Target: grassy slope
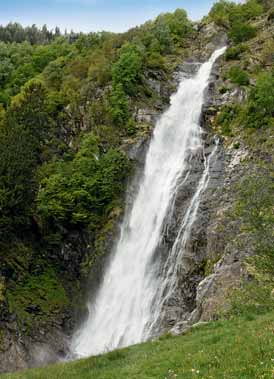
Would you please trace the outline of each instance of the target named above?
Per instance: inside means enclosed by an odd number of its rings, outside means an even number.
[[[160,378],[165,379],[179,378],[184,379],[198,378],[205,379],[269,379],[274,377],[274,312],[259,316],[221,321],[204,325],[197,327],[185,335],[177,337],[165,336],[157,340],[106,354],[101,356],[59,365],[12,374],[1,375],[0,379],[112,379],[133,379],[137,378],[144,379]]]

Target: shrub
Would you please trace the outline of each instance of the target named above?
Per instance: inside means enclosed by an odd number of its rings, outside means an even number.
[[[243,52],[247,51],[247,46],[243,44],[239,44],[239,45],[234,46],[230,48],[228,48],[225,54],[225,58],[227,61],[232,60],[238,60]]]
[[[243,21],[247,21],[256,17],[260,16],[263,12],[264,10],[262,5],[256,0],[249,0],[241,6],[241,17]]]
[[[221,126],[222,133],[229,136],[232,135],[232,130],[231,126],[234,120],[235,120],[239,113],[239,108],[236,104],[232,104],[230,105],[224,105],[216,119],[217,125]]]
[[[143,58],[139,48],[133,44],[125,44],[121,49],[120,56],[117,62],[113,65],[112,72],[112,77],[113,87],[115,88],[120,84],[127,95],[135,95],[136,93],[137,84],[141,81],[141,77],[143,64]]]
[[[111,107],[110,111],[114,122],[116,125],[121,126],[125,125],[129,118],[129,110],[127,97],[121,84],[118,84],[113,90],[113,91],[110,102],[111,103]]]
[[[127,123],[126,125],[126,129],[127,133],[129,136],[134,135],[137,131],[136,122],[131,118],[130,118]]]
[[[164,69],[165,65],[165,63],[164,59],[161,54],[156,52],[152,52],[147,58],[146,60],[146,64],[148,68],[153,69]]]
[[[248,74],[237,66],[232,66],[228,73],[228,76],[232,83],[237,84],[241,86],[245,86],[249,84],[249,79]]]
[[[16,314],[21,325],[23,324],[25,329],[25,333],[29,332],[33,326],[50,319],[54,320],[55,314],[59,311],[64,311],[69,303],[65,290],[57,274],[53,269],[44,267],[44,272],[34,275],[24,275],[24,279],[13,284],[12,289],[8,289],[7,294],[10,311]],[[30,311],[35,303],[36,312]]]
[[[219,2],[215,3],[209,13],[209,18],[210,20],[215,22],[216,24],[221,26],[228,27],[230,26],[230,21],[229,16],[231,13],[233,9],[235,9],[236,5],[235,3],[224,0],[220,0]]]
[[[256,28],[250,25],[240,22],[235,22],[232,26],[229,33],[229,38],[231,38],[234,43],[239,43],[247,41],[250,39],[255,37],[257,32]]]
[[[273,125],[274,106],[274,76],[270,73],[263,73],[258,79],[256,85],[252,90],[249,96],[248,102],[244,116],[244,125],[249,128],[255,128],[268,127]]]

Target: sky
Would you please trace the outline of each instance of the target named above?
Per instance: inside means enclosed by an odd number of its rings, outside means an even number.
[[[54,28],[57,24],[63,32],[65,29],[70,30],[87,32],[104,30],[116,32],[122,32],[155,17],[162,12],[173,11],[178,8],[182,8],[186,9],[190,18],[196,20],[207,14],[215,0],[0,0],[0,24],[4,25],[11,21],[20,23],[25,26],[35,24],[39,26],[47,24],[49,28]]]

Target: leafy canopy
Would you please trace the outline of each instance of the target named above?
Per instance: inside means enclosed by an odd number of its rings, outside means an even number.
[[[81,143],[79,150],[72,161],[60,161],[52,164],[50,168],[50,175],[45,177],[41,180],[41,186],[37,198],[37,207],[38,213],[45,222],[61,225],[65,228],[72,227],[79,224],[88,225],[91,230],[96,229],[101,216],[111,207],[113,202],[122,190],[124,181],[128,174],[129,165],[125,156],[119,151],[111,148],[106,154],[102,154],[98,146],[98,141],[92,133],[85,136]]]

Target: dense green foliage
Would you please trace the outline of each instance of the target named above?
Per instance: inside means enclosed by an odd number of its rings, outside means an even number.
[[[228,48],[225,54],[225,59],[229,61],[230,60],[236,60],[240,59],[241,54],[245,52],[247,50],[247,46],[243,44],[238,44],[238,45]]]
[[[261,378],[270,379],[273,371],[272,355],[273,351],[273,326],[274,314],[270,314],[258,317],[240,318],[201,325],[192,330],[185,335],[174,337],[167,335],[153,341],[96,357],[42,368],[19,373],[1,375],[1,379],[85,379],[89,378],[104,379],[119,379],[123,378],[132,379],[138,378],[143,379],[176,378],[181,379],[204,378],[219,379],[223,378],[236,379],[242,379]]]
[[[126,44],[121,48],[120,53],[119,60],[113,65],[112,72],[112,76],[114,91],[118,85],[121,84],[123,90],[129,95],[134,95],[136,91],[136,86],[141,80],[140,76],[142,72],[142,52],[138,48],[138,46],[131,44]]]
[[[122,84],[117,84],[113,90],[111,98],[111,113],[114,123],[118,125],[119,126],[126,125],[129,119],[129,107],[127,98]]]
[[[234,23],[231,28],[229,33],[229,37],[236,43],[239,43],[247,41],[252,38],[256,36],[256,28],[250,25],[239,22],[240,23]]]
[[[181,9],[177,9],[173,14],[169,13],[158,16],[156,20],[156,29],[155,31],[157,35],[161,30],[161,26],[165,25],[170,34],[172,41],[176,44],[182,44],[184,40],[192,31],[192,27],[190,22],[187,17],[187,13]]]
[[[80,225],[88,225],[90,230],[94,231],[100,222],[100,218],[104,213],[105,210],[111,210],[111,204],[115,199],[123,190],[123,184],[128,175],[128,170],[129,166],[126,159],[120,151],[112,149],[105,154],[100,153],[97,141],[92,133],[85,136],[78,151],[73,160],[65,161],[59,161],[50,164],[48,168],[44,168],[46,175],[40,182],[40,187],[37,198],[37,212],[50,227],[61,224],[63,229],[67,229],[71,226]]]
[[[60,38],[51,44],[47,45],[32,46],[29,42],[19,43],[11,43],[9,44],[0,42],[0,103],[6,105],[10,102],[10,98],[18,93],[23,85],[38,74],[41,73],[46,66],[60,56],[65,56],[70,52],[72,48],[64,39]]]
[[[234,67],[231,67],[228,73],[228,76],[232,83],[237,84],[241,86],[245,86],[249,84],[249,78],[247,73],[237,66],[232,66]]]
[[[257,128],[274,126],[274,75],[270,73],[264,73],[259,76],[256,85],[251,91],[249,97],[248,103],[246,109],[244,113],[244,125],[249,128]]]
[[[236,4],[235,2],[231,2],[226,0],[221,0],[216,2],[212,8],[209,14],[209,19],[215,22],[219,25],[229,28],[234,25],[241,25],[245,28],[247,22],[263,13],[263,7],[258,0],[249,0],[242,4]]]
[[[250,129],[270,128],[274,126],[274,77],[272,73],[268,72],[269,73],[263,73],[259,75],[255,86],[250,89],[249,90],[248,98],[246,103],[242,105],[224,105],[216,119],[216,124],[221,126],[223,135],[233,135],[233,128],[238,125]],[[249,83],[249,78],[247,74],[237,66],[232,66],[228,73],[228,77],[232,83],[243,86],[247,86]]]
[[[223,107],[218,115],[216,119],[216,123],[221,126],[221,130],[223,135],[228,136],[232,135],[232,124],[236,117],[238,116],[239,112],[239,106],[238,106],[234,104],[230,104],[223,106]]]
[[[110,33],[79,34],[74,44],[65,36],[61,36],[57,28],[53,34],[44,27],[39,31],[35,26],[23,29],[19,24],[10,24],[0,30],[0,39],[8,43],[0,42],[0,83],[1,122],[3,126],[1,130],[1,200],[0,231],[5,232],[15,230],[19,232],[21,227],[25,230],[33,218],[42,217],[41,224],[51,218],[62,223],[74,224],[94,217],[91,208],[102,216],[107,206],[107,201],[111,202],[111,196],[106,193],[103,165],[109,165],[107,169],[109,178],[116,176],[116,180],[123,182],[127,175],[125,156],[117,150],[120,140],[119,135],[133,135],[137,130],[130,115],[133,98],[147,96],[144,92],[144,70],[154,64],[153,59],[161,61],[164,55],[169,53],[191,33],[191,24],[183,10],[178,10],[173,14],[169,13],[160,15],[156,20],[122,35],[117,35]],[[71,146],[71,142],[87,128],[97,141],[98,163],[92,154],[93,146],[83,159],[81,151],[83,142]],[[114,198],[123,189],[110,182]],[[37,171],[39,167],[50,176],[45,179]],[[98,88],[104,89],[103,93],[98,97]],[[70,157],[68,161],[64,160],[65,155]],[[83,187],[89,188],[85,194]],[[120,168],[119,174],[117,170],[116,163]],[[71,199],[67,198],[71,190]],[[97,200],[94,193],[99,193]]]
[[[232,39],[234,43],[240,43],[248,40],[252,38],[256,35],[256,28],[249,24],[250,21],[263,13],[263,7],[258,0],[249,0],[242,4],[236,4],[235,2],[231,2],[224,0],[222,0],[214,4],[209,14],[209,19],[226,28],[229,30],[228,35]]]
[[[34,191],[36,187],[35,175],[35,171],[41,160],[41,153],[44,145],[49,136],[50,126],[50,120],[46,112],[46,95],[44,86],[41,82],[33,80],[23,88],[21,93],[14,98],[11,105],[6,114],[6,123],[0,130],[0,176],[1,188],[0,192],[1,196],[0,233],[2,239],[9,239],[9,232],[13,232],[20,233],[21,227],[23,231],[30,224],[31,216],[31,210],[35,195]]]

